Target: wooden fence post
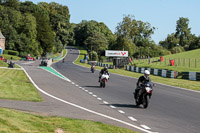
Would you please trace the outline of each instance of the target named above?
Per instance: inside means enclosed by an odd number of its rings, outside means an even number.
[[[190,57],[189,59],[189,69],[190,67]]]
[[[195,57],[195,68],[197,68],[196,59]]]

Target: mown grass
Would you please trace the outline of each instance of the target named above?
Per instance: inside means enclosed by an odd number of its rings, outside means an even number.
[[[0,108],[0,132],[3,133],[54,133],[56,129],[60,128],[66,133],[137,133],[133,131],[128,129],[112,126],[108,125],[98,122],[94,122],[86,120],[72,119],[68,118],[58,117],[43,116],[29,113],[12,110],[10,109]]]
[[[200,72],[200,49],[195,49],[197,50],[193,50],[176,54],[169,55],[163,56],[163,62],[162,62],[157,61],[160,59],[160,57],[151,58],[151,62],[152,63],[148,64],[148,59],[134,60],[132,61],[132,65],[134,65],[140,67],[154,68],[161,69],[171,70],[181,72]],[[170,61],[168,60],[174,60],[174,66],[170,66]],[[130,63],[129,65],[131,65]]]
[[[183,88],[194,90],[200,91],[200,82],[198,81],[193,81],[182,79],[176,79],[166,78],[158,76],[150,75],[151,78],[153,82],[156,82],[168,85],[170,85]],[[127,71],[124,69],[109,69],[110,74],[111,73],[114,73],[126,76],[134,77],[135,78],[140,78],[138,77],[142,75],[143,74],[129,71]],[[80,54],[79,58],[75,61],[76,64],[84,66],[90,68],[90,65],[85,63],[81,63],[79,62],[83,57],[82,55],[87,53],[87,51],[85,50],[80,50]],[[100,70],[101,69],[103,68],[101,67],[96,66],[95,68]]]
[[[0,88],[0,98],[2,99],[6,99],[19,100],[32,101],[37,102],[42,101],[42,99],[39,94],[35,87],[33,85],[29,80],[25,74],[23,70],[19,70],[9,69],[0,68]]]

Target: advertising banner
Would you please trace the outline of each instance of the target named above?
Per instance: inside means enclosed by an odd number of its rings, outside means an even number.
[[[120,51],[110,50],[106,50],[105,52],[105,56],[114,57],[128,57],[128,51]]]

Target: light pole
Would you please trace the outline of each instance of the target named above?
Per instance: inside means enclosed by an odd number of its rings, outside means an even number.
[[[149,53],[151,47],[149,47],[148,50],[148,64],[150,64],[150,60]]]
[[[177,46],[179,46],[179,44],[176,44],[176,67],[177,65],[178,60],[177,55]]]
[[[141,58],[141,46],[139,46],[140,52],[140,60]]]

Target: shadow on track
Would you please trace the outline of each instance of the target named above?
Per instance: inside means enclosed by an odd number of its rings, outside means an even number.
[[[138,105],[128,104],[108,104],[106,105],[118,107],[131,108],[141,108],[137,106]],[[105,105],[105,104],[104,103],[104,105]]]
[[[84,87],[97,88],[102,88],[99,86],[84,86]]]

